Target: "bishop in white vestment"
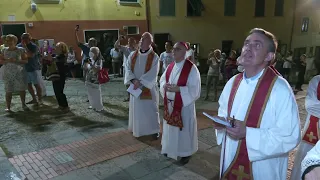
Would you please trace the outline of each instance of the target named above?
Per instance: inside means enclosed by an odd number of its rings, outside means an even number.
[[[215,123],[217,143],[222,145],[220,167],[220,175],[222,179],[235,180],[239,179],[246,180],[286,180],[288,157],[288,153],[297,146],[300,140],[300,129],[298,108],[291,88],[285,79],[281,77],[277,71],[268,64],[274,57],[277,46],[276,40],[272,34],[262,29],[256,28],[250,31],[249,35],[245,40],[240,59],[240,63],[244,66],[245,71],[231,78],[225,86],[219,100],[219,104],[218,117],[224,120],[229,121],[232,127],[226,127]]]
[[[314,147],[309,151],[301,163],[301,168],[302,180],[319,180],[320,178],[320,141],[318,141]],[[301,176],[298,178],[301,179]]]
[[[299,148],[295,156],[294,164],[291,175],[291,180],[301,180],[300,167],[301,162],[306,155],[308,151],[310,151],[318,141],[320,137],[319,138],[320,132],[320,126],[319,122],[320,114],[320,75],[316,75],[309,83],[309,86],[307,91],[307,95],[305,101],[305,106],[306,110],[308,113],[302,135],[302,140],[299,146]]]
[[[181,157],[180,163],[186,164],[189,160],[190,156],[198,150],[198,140],[195,101],[200,97],[201,87],[201,81],[200,74],[195,64],[185,58],[187,47],[185,43],[179,42],[174,45],[173,54],[175,61],[173,62],[167,67],[160,80],[160,91],[163,98],[164,96],[164,118],[163,122],[162,147],[161,153],[173,159],[177,160],[177,157]]]
[[[154,135],[156,139],[160,131],[159,108],[158,109],[159,99],[159,90],[157,84],[157,77],[159,70],[159,59],[158,55],[154,52],[151,46],[153,39],[151,33],[144,33],[142,36],[140,41],[141,45],[140,50],[135,51],[130,54],[128,58],[128,63],[126,67],[125,76],[125,84],[133,84],[136,90],[138,88],[142,89],[141,95],[137,98],[130,94],[129,111],[129,125],[128,129],[133,132],[133,137],[138,137],[148,135]]]

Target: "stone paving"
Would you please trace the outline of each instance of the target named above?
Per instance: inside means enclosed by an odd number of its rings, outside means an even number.
[[[15,156],[9,160],[20,174],[22,177],[26,177],[30,180],[35,179],[43,180],[52,178],[66,173],[71,171],[89,166],[98,163],[133,152],[134,152],[147,146],[146,145],[135,139],[129,131],[120,131],[115,133],[111,133],[101,136],[93,137],[83,140],[46,149],[41,150],[37,152],[32,152],[21,155]]]
[[[54,98],[48,96],[45,100],[46,106],[39,108],[31,107],[31,112],[27,114],[19,112],[19,107],[14,106],[18,111],[14,116],[9,116],[0,112],[0,118],[4,119],[2,126],[6,128],[0,129],[0,146],[5,149],[6,156],[0,153],[0,177],[6,177],[11,180],[16,175],[26,177],[30,180],[50,178],[57,180],[89,180],[114,180],[146,180],[150,179],[159,180],[166,179],[170,180],[207,179],[217,179],[219,168],[220,147],[216,144],[214,132],[210,120],[203,116],[201,112],[205,111],[212,115],[216,114],[218,106],[216,102],[199,100],[196,102],[199,134],[199,150],[191,159],[187,165],[181,166],[174,161],[165,157],[160,154],[160,140],[154,141],[147,137],[134,139],[126,130],[127,126],[127,112],[128,105],[122,101],[127,95],[121,79],[113,79],[108,85],[103,85],[102,90],[107,114],[97,114],[87,109],[86,92],[82,82],[78,80],[68,80],[65,92],[69,100],[72,113],[64,115],[56,114],[51,107],[56,104]],[[296,97],[302,111],[305,92],[299,92]],[[47,82],[47,96],[53,95],[51,82]],[[293,161],[293,154],[291,152],[289,166]],[[1,90],[0,99],[3,103],[3,95]],[[130,143],[121,143],[124,138],[126,142],[130,139]],[[16,98],[14,105],[20,102]],[[302,125],[305,117],[301,117]],[[98,154],[103,155],[100,159]],[[9,157],[10,162],[5,156]],[[2,85],[0,81],[0,90]]]

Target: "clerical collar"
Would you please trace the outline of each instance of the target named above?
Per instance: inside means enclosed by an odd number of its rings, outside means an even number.
[[[260,78],[262,75],[265,69],[263,69],[263,70],[259,72],[259,73],[252,77],[248,78],[247,79],[246,74],[244,70],[243,77],[246,81],[248,83],[256,80]]]
[[[142,51],[142,49],[140,49],[140,53],[145,53],[149,51],[150,49],[151,48],[147,49],[146,51]]]

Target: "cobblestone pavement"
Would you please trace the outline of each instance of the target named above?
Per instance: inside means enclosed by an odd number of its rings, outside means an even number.
[[[48,96],[44,100],[44,105],[39,107],[29,105],[30,111],[24,113],[20,106],[18,96],[14,97],[13,106],[14,114],[4,114],[4,106],[3,85],[0,81],[0,116],[1,120],[0,133],[0,146],[6,155],[0,155],[0,176],[9,179],[15,174],[32,179],[49,179],[53,177],[57,180],[69,179],[84,180],[108,179],[112,180],[149,179],[215,179],[219,171],[219,163],[220,147],[216,145],[214,132],[211,127],[211,122],[200,114],[204,111],[215,114],[218,107],[217,102],[198,100],[197,105],[199,137],[199,150],[186,166],[180,166],[174,161],[160,155],[160,140],[154,141],[147,137],[135,139],[126,131],[128,115],[128,103],[123,101],[127,95],[122,79],[114,79],[109,83],[102,86],[103,100],[106,111],[100,114],[88,109],[86,90],[82,82],[78,80],[67,80],[65,91],[72,111],[66,114],[58,114],[55,109],[56,103],[50,81],[46,83]],[[304,103],[304,92],[300,92],[296,95],[299,106],[302,126],[305,120]],[[293,155],[291,154],[290,163],[293,159]]]

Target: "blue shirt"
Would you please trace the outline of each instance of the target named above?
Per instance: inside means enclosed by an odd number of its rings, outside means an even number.
[[[27,51],[31,52],[33,54],[32,57],[28,57],[28,63],[25,64],[26,71],[28,72],[32,72],[38,70],[42,69],[41,68],[41,65],[39,60],[39,56],[38,47],[33,43],[31,42],[25,46],[27,46]],[[16,46],[20,47],[23,47],[21,43],[20,43]]]
[[[89,58],[89,54],[90,50],[89,46],[86,45],[82,43],[80,43],[79,42],[78,47],[80,47],[83,52],[82,65],[84,64],[84,60],[88,58]]]

